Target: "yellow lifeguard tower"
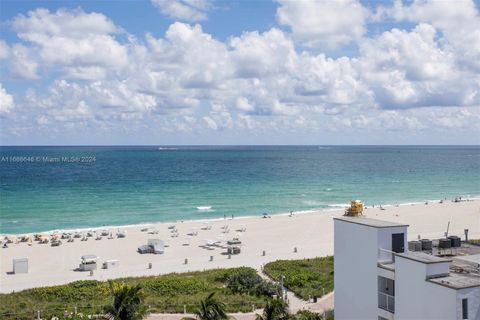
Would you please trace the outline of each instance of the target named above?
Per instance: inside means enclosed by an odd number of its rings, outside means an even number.
[[[347,208],[346,207],[344,216],[354,216],[352,217],[359,216],[363,216],[364,204],[359,200],[352,200],[351,203],[350,207]]]

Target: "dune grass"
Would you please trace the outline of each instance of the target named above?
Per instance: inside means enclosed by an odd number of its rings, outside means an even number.
[[[264,266],[264,271],[268,276],[276,281],[280,282],[283,275],[284,277],[284,285],[298,296],[306,300],[311,296],[321,297],[324,291],[326,294],[333,291],[333,280],[334,274],[333,255],[326,257],[322,257],[309,259],[295,260],[279,260],[268,263]]]
[[[255,273],[255,269],[243,267],[239,268],[222,269],[157,276],[117,279],[112,281],[134,285],[140,282],[149,312],[183,313],[185,304],[187,312],[192,312],[196,309],[198,302],[211,292],[215,292],[217,298],[226,304],[227,312],[243,312],[252,311],[252,304],[256,307],[263,307],[267,294],[258,290],[249,292],[245,291],[231,290],[228,286],[228,281],[237,273]],[[0,319],[32,319],[37,317],[37,310],[40,310],[42,318],[50,318],[54,315],[63,318],[64,311],[73,312],[76,305],[77,311],[86,314],[101,314],[102,308],[110,302],[110,287],[109,282],[91,281],[79,281],[64,285],[31,289],[9,294],[0,294]]]

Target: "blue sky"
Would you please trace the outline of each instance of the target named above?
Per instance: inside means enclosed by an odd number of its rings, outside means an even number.
[[[479,4],[472,1],[287,1],[152,0],[148,1],[2,1],[0,13],[0,144],[358,144],[478,144],[480,133],[480,31]]]

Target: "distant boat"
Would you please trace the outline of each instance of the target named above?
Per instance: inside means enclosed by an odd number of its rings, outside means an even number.
[[[158,147],[158,150],[162,151],[169,150],[178,150],[178,148],[170,147]]]

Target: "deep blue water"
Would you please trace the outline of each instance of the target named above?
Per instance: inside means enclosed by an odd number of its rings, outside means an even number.
[[[235,215],[258,215],[264,212],[275,213],[333,207],[347,203],[352,199],[362,199],[368,204],[392,204],[480,194],[480,147],[476,146],[336,146],[330,147],[304,146],[166,147],[0,147],[0,233],[19,233],[68,228],[134,224],[145,222],[211,218]],[[197,210],[202,206],[212,206],[210,211]]]

